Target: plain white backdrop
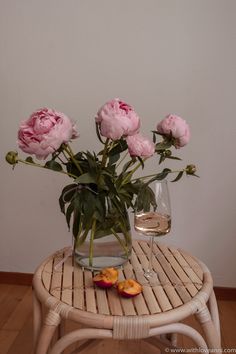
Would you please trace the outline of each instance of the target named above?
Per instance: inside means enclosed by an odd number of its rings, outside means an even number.
[[[71,235],[67,229],[65,220],[59,209],[58,198],[64,185],[69,182],[65,177],[55,173],[21,165],[17,166],[14,171],[5,162],[5,152],[17,148],[16,137],[20,121],[27,118],[33,110],[44,106],[58,109],[76,121],[81,136],[73,145],[75,150],[95,150],[99,148],[94,128],[94,116],[101,105],[111,98],[120,97],[132,105],[142,119],[142,131],[147,135],[166,114],[175,113],[187,120],[191,128],[192,137],[188,146],[179,151],[183,161],[179,163],[166,164],[174,168],[194,162],[201,178],[185,178],[177,184],[170,184],[173,221],[171,234],[161,241],[177,246],[193,253],[209,266],[217,286],[236,286],[236,194],[235,181],[236,175],[235,152],[236,130],[235,104],[236,56],[236,27],[235,23],[236,1],[232,0],[40,0],[0,0],[0,114],[1,120],[0,133],[1,169],[0,198],[1,202],[0,221],[0,271],[32,272],[41,260],[51,252],[71,243]],[[148,166],[147,173],[159,169],[154,159]]]

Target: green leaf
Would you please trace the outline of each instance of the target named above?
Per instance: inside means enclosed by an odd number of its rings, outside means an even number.
[[[116,195],[117,193],[116,187],[114,183],[113,184],[113,180],[112,177],[108,175],[104,175],[104,178],[105,184],[108,188],[110,196],[112,194]]]
[[[75,182],[82,184],[84,184],[95,183],[96,185],[96,179],[95,177],[88,172],[89,173],[85,173],[76,179]]]
[[[172,139],[165,139],[161,142],[156,144],[155,151],[157,152],[168,149],[172,146]]]
[[[98,166],[97,164],[98,160],[97,161],[96,155],[92,155],[88,150],[85,154],[89,166],[90,172],[94,172],[92,173],[96,174]]]
[[[66,219],[69,230],[70,230],[70,224],[71,216],[74,210],[74,202],[72,201],[69,205],[66,211]]]
[[[160,155],[159,164],[160,164],[165,160],[166,156],[162,153]]]
[[[156,135],[154,131],[153,132],[153,143],[156,144]]]
[[[122,140],[119,140],[115,146],[109,151],[108,156],[112,156],[122,152],[126,150],[128,147],[127,142],[125,140],[121,139]]]
[[[120,157],[120,153],[116,153],[118,154],[112,155],[109,157],[109,166],[113,165],[114,164],[118,161]]]
[[[135,203],[135,209],[138,211],[142,211],[146,212],[150,211],[151,207],[152,206],[155,211],[156,207],[156,202],[155,195],[153,191],[149,186],[145,184],[140,190],[137,196]]]
[[[147,182],[146,183],[146,184],[150,184],[152,182],[156,180],[162,180],[166,178],[171,171],[170,169],[166,168],[160,173],[159,173]]]
[[[181,162],[182,159],[178,157],[174,156],[167,156],[165,157],[169,159],[180,160]]]
[[[179,180],[180,180],[184,173],[184,171],[180,171],[174,180],[173,180],[170,182],[175,182]]]
[[[140,163],[141,163],[142,169],[144,169],[144,163],[141,157],[139,156],[137,157]]]
[[[59,164],[61,163],[59,163],[54,160],[50,160],[49,162],[48,160],[44,166],[46,168],[56,171],[62,171],[63,169],[61,165]]]
[[[81,207],[79,198],[75,198],[73,202],[74,206],[73,221],[73,234],[75,238],[78,236],[79,229],[80,229],[81,211]]]
[[[78,187],[78,185],[76,184],[70,184],[63,188],[61,195],[59,199],[60,208],[62,213],[65,214],[65,204],[71,201],[73,197],[75,192],[76,192],[76,187]]]
[[[127,171],[127,169],[131,166],[136,162],[136,158],[131,158],[133,159],[124,164],[122,171],[123,173]]]

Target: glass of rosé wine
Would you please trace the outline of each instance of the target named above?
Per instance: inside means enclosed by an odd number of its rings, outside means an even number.
[[[152,197],[152,201],[147,208],[147,204],[144,209],[137,208],[135,212],[134,221],[134,226],[136,231],[141,234],[150,238],[149,245],[150,245],[149,254],[149,261],[148,266],[143,275],[149,280],[154,277],[155,273],[153,269],[153,246],[155,237],[163,236],[169,233],[171,228],[171,211],[168,184],[166,180],[156,181],[149,185],[149,193]]]

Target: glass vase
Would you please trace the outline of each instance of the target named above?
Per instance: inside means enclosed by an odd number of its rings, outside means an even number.
[[[129,216],[125,207],[118,211],[117,209],[112,208],[112,204],[108,203],[105,217],[103,221],[96,220],[94,228],[92,227],[86,229],[86,225],[81,225],[78,235],[74,240],[74,258],[77,263],[84,268],[98,270],[109,267],[119,267],[126,263],[130,257],[132,248],[132,244],[130,227]]]

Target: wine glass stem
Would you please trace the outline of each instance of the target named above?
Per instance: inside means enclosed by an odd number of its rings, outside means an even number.
[[[152,263],[153,255],[153,250],[154,236],[151,236],[149,242],[150,247],[149,260],[148,268],[147,272],[150,273],[153,271],[153,261]]]

